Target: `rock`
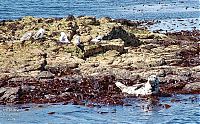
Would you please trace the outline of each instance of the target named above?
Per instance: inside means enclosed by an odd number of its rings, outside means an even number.
[[[138,24],[140,23],[136,22],[130,20],[124,19],[115,19],[114,21],[118,23],[122,23],[120,24],[130,26],[136,27],[140,25]]]
[[[77,19],[77,23],[79,26],[82,25],[80,26],[85,25],[92,25],[96,24],[96,18],[91,16],[84,16]]]
[[[43,71],[39,73],[37,77],[39,79],[53,79],[54,77],[54,76],[51,72],[47,71]]]
[[[0,89],[0,101],[13,102],[14,102],[17,97],[18,97],[18,93],[20,89],[19,87],[4,87],[6,88],[3,87],[1,88]]]
[[[185,90],[186,90],[186,91],[191,93],[196,91],[199,92],[200,86],[200,82],[193,82],[195,83],[190,83],[186,84],[184,88],[182,89]]]
[[[109,17],[103,17],[98,20],[100,23],[101,24],[103,24],[111,22],[113,20]]]
[[[124,41],[124,45],[127,46],[138,46],[140,45],[140,41],[136,38],[134,34],[131,34],[125,31],[121,26],[116,26],[118,27],[113,27],[111,31],[105,36],[104,35],[103,40],[108,40],[117,39],[119,38],[123,40]]]
[[[86,44],[87,46],[89,44],[92,39],[91,35],[85,35],[87,36],[83,35],[80,37],[82,43]]]
[[[105,52],[111,50],[115,50],[119,52],[119,53],[123,53],[127,51],[124,50],[124,41],[123,41],[120,39],[113,39],[115,40],[110,40],[109,42],[102,44],[98,45],[94,45],[86,46],[85,48],[84,57],[87,57],[92,56],[98,53]]]
[[[68,17],[66,17],[66,21],[71,21],[75,20],[75,17],[72,15],[68,15]]]

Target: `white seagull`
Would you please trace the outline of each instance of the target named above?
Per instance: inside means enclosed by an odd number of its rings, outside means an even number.
[[[131,86],[127,86],[121,83],[122,82],[117,82],[115,83],[118,88],[120,88],[123,93],[126,93],[132,95],[136,95],[136,96],[140,95],[145,96],[143,95],[148,95],[157,94],[159,91],[159,81],[156,75],[152,75],[148,77],[148,79],[147,83],[143,84],[140,84]]]
[[[30,40],[30,39],[33,34],[33,32],[29,31],[31,32],[26,32],[20,39],[21,42],[25,41]]]
[[[103,38],[103,36],[98,36],[90,41],[93,43],[95,43],[95,44],[100,42]]]
[[[43,28],[40,28],[34,36],[34,39],[39,39],[43,38],[45,31]]]
[[[80,40],[80,36],[78,34],[75,38],[75,43],[73,43],[77,46],[79,46],[81,42]]]
[[[70,42],[67,37],[67,35],[63,32],[61,32],[60,35],[61,35],[59,39],[60,42],[62,43],[66,43],[66,44],[70,43]]]

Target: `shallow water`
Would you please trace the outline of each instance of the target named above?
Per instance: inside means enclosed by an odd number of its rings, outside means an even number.
[[[153,102],[135,98],[130,98],[125,100],[130,106],[97,106],[92,108],[83,106],[73,105],[59,105],[61,104],[53,105],[48,105],[48,104],[37,106],[39,105],[34,105],[12,106],[13,107],[5,106],[0,106],[0,124],[60,124],[67,124],[65,123],[74,124],[93,124],[91,123],[100,124],[115,124],[113,123],[122,124],[139,124],[143,123],[150,124],[169,124],[173,123],[180,124],[200,124],[200,95],[178,95],[171,97],[161,97],[158,103],[151,104]],[[50,112],[56,112],[52,114],[47,114]]]

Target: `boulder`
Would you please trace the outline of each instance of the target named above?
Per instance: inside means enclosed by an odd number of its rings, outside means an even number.
[[[43,71],[39,73],[37,77],[39,79],[53,79],[54,77],[54,76],[51,72],[47,71]]]
[[[125,30],[121,27],[123,26],[116,26],[114,27],[113,27],[111,31],[105,36],[103,38],[104,40],[108,40],[117,39],[119,38],[123,40],[124,41],[124,45],[127,46],[138,46],[142,43],[139,41],[140,40],[136,38],[134,34],[129,33]]]
[[[1,88],[0,89],[0,101],[13,102],[14,102],[15,99],[17,99],[19,94],[18,95],[20,88],[18,87],[3,87]]]

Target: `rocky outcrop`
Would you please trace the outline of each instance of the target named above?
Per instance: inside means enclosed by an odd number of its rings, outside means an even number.
[[[93,17],[84,16],[76,18],[71,16],[66,18],[39,18],[27,17],[14,21],[5,21],[0,23],[0,100],[0,104],[13,103],[28,103],[32,102],[36,103],[59,102],[71,102],[75,104],[84,104],[82,101],[111,104],[123,104],[122,100],[123,96],[118,88],[113,84],[117,81],[120,81],[128,86],[135,84],[147,82],[147,77],[153,74],[159,76],[161,92],[169,94],[178,93],[199,93],[199,75],[200,69],[199,52],[200,48],[198,43],[199,31],[186,32],[174,34],[158,34],[149,32],[145,29],[137,28],[140,23],[127,20],[115,20],[105,17],[106,18],[97,19]],[[22,43],[20,39],[28,30],[34,33],[42,27],[46,30],[43,39],[37,40],[31,39]],[[70,41],[74,41],[76,35],[80,35],[81,45],[67,44],[63,44],[58,42],[60,32],[65,32]],[[90,40],[95,38],[102,35],[102,39],[97,43],[91,43]]]
[[[113,27],[111,31],[105,36],[104,35],[103,39],[108,40],[117,39],[119,38],[123,40],[124,41],[124,45],[127,46],[138,46],[140,45],[140,41],[134,36],[136,35],[127,32],[120,26],[116,26],[118,27]]]

